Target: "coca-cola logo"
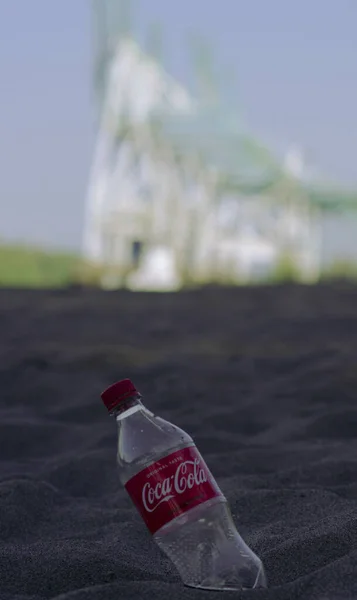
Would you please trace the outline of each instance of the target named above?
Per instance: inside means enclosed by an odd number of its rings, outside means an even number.
[[[149,482],[145,483],[142,489],[142,502],[147,512],[152,513],[161,504],[175,497],[175,495],[184,493],[187,489],[191,490],[195,486],[199,486],[207,481],[207,475],[204,468],[200,464],[200,459],[196,458],[193,460],[188,460],[180,463],[177,468],[175,473],[161,481],[156,481],[154,485]]]

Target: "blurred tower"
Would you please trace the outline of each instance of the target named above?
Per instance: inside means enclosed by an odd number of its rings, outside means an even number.
[[[95,63],[94,79],[99,112],[96,144],[87,197],[83,246],[83,254],[87,260],[103,264],[114,263],[119,271],[126,272],[136,265],[143,246],[156,239],[165,245],[165,236],[170,235],[168,224],[165,220],[170,213],[165,203],[174,202],[174,196],[179,196],[182,182],[178,181],[178,172],[173,149],[160,132],[160,119],[162,115],[186,114],[193,110],[194,104],[188,92],[163,70],[160,64],[141,50],[131,33],[130,0],[93,0]],[[152,32],[148,42],[153,52],[160,52],[160,36],[157,30]]]

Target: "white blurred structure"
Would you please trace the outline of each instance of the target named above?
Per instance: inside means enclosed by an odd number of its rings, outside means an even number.
[[[146,219],[150,202],[150,211],[156,196],[156,214],[152,215],[155,220],[162,218],[161,209],[161,197],[170,193],[166,186],[172,184],[172,179],[168,175],[170,157],[167,156],[166,170],[159,164],[158,147],[153,137],[148,121],[158,112],[176,113],[192,110],[193,104],[187,92],[172,79],[152,60],[144,55],[137,44],[130,38],[119,40],[108,67],[107,87],[105,91],[94,159],[88,192],[86,222],[84,236],[84,254],[90,261],[117,261],[125,251],[125,241],[120,238],[125,233],[118,223],[119,217],[126,222],[126,237],[141,236],[141,226],[134,222]],[[166,159],[163,154],[161,161]]]
[[[301,179],[304,177],[305,167],[304,158],[301,149],[296,146],[292,146],[286,154],[284,162],[284,166],[287,172],[294,177]]]
[[[299,153],[293,148],[282,167],[258,143],[244,135],[227,120],[224,108],[216,113],[210,113],[181,85],[171,77],[158,62],[144,53],[128,31],[108,34],[105,25],[101,47],[104,60],[97,141],[87,197],[83,246],[84,257],[89,263],[103,265],[103,286],[155,290],[177,290],[182,284],[220,281],[241,282],[268,275],[284,253],[290,253],[300,268],[302,278],[313,280],[319,272],[318,237],[307,199],[294,181],[302,176],[303,164]],[[112,0],[98,0],[96,20],[104,9]]]

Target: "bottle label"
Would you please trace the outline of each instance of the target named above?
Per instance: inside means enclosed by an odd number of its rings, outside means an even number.
[[[133,502],[137,508],[151,533],[153,534],[162,527],[173,519],[206,501],[223,495],[202,457],[194,445],[177,451],[152,464],[138,473],[127,482],[125,487]]]

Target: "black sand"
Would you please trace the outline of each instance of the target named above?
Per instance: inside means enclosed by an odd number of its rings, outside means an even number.
[[[0,600],[113,600],[264,599],[289,600],[357,599],[357,288],[341,284],[333,287],[211,290],[175,295],[134,295],[127,293],[1,291],[0,296],[0,547]],[[265,562],[270,590],[230,594],[184,589],[170,563],[159,552],[118,482],[115,464],[116,428],[100,401],[99,394],[110,383],[124,377],[131,377],[144,394],[146,405],[191,433],[229,500],[235,521],[244,538]]]

